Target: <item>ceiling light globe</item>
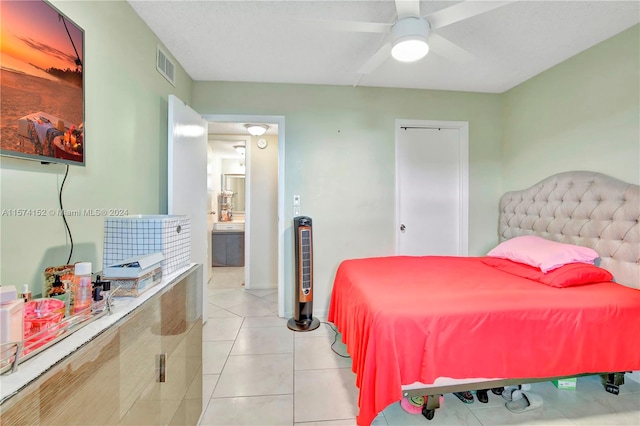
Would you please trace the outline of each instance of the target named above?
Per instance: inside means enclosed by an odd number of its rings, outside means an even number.
[[[429,46],[424,39],[417,37],[407,37],[399,40],[394,43],[391,53],[393,58],[401,62],[414,62],[426,56],[429,50]]]
[[[264,134],[268,129],[268,126],[263,124],[245,124],[245,127],[250,134],[254,136],[260,136]]]

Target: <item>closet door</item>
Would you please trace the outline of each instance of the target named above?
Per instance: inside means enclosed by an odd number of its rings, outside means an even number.
[[[464,122],[441,122],[397,120],[396,127],[396,255],[450,255],[463,256],[468,254],[468,124]]]

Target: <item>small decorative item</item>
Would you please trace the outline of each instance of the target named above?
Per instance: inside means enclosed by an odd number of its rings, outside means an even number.
[[[232,220],[233,213],[233,202],[234,192],[230,191],[223,190],[218,196],[218,200],[219,216],[218,220],[221,222],[227,222]]]

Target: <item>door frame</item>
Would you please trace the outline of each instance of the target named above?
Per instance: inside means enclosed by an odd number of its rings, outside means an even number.
[[[278,235],[278,263],[277,272],[278,306],[278,317],[285,317],[284,307],[285,308],[284,298],[285,294],[284,269],[284,237],[285,233],[284,214],[285,206],[284,202],[285,166],[285,116],[259,115],[223,114],[203,114],[202,118],[209,122],[232,122],[237,123],[256,122],[268,124],[276,124],[278,127],[278,182],[277,186],[278,190],[277,199]],[[250,247],[251,227],[249,222],[249,228],[245,230],[246,236],[247,247]],[[249,250],[245,249],[245,265],[250,264],[250,257]],[[249,272],[250,268],[245,267],[245,282],[250,282]],[[250,174],[247,181],[250,185]],[[248,158],[245,160],[248,167]]]
[[[468,256],[469,250],[468,240],[469,236],[469,139],[469,123],[465,121],[420,120],[419,120],[396,119],[395,124],[395,202],[396,206],[395,211],[395,247],[394,251],[397,255],[400,244],[400,212],[399,185],[397,174],[399,169],[398,158],[398,146],[399,134],[402,130],[402,127],[415,127],[435,129],[455,129],[459,130],[459,138],[458,142],[460,155],[459,160],[460,185],[459,200],[462,209],[460,217],[459,229],[460,233],[459,250],[460,256]]]

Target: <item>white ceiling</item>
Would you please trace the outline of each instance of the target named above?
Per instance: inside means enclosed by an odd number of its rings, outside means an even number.
[[[637,0],[615,1],[513,1],[487,12],[460,20],[460,13],[454,13],[456,3],[468,2],[419,1],[420,15],[432,21],[433,30],[429,40],[432,52],[416,63],[400,63],[387,57],[372,71],[363,75],[357,72],[387,40],[385,33],[343,31],[357,25],[339,21],[355,21],[385,23],[385,32],[397,18],[395,1],[323,1],[313,0],[291,1],[128,1],[194,81],[223,81],[349,85],[501,93],[580,52],[638,23],[640,19],[640,4]],[[446,26],[438,18],[437,10],[444,17],[456,16],[457,22]],[[415,1],[400,2],[401,7],[417,6]],[[473,3],[491,3],[485,0],[478,0]],[[447,40],[458,46],[447,46]]]

